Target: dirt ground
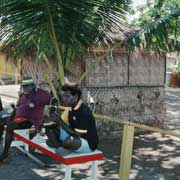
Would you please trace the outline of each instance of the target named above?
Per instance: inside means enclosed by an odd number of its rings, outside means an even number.
[[[145,132],[135,136],[134,141],[133,155],[132,162],[132,166],[130,176],[130,180],[176,180],[180,179],[180,139],[156,133],[149,132]],[[46,169],[41,167],[34,162],[15,148],[11,148],[10,155],[8,161],[4,164],[0,166],[0,180],[42,180],[58,180],[63,179],[63,168],[64,166],[43,155],[35,153],[35,155],[44,162],[49,164],[56,165],[56,167],[48,168]],[[99,180],[118,180],[119,169],[120,153],[121,139],[117,137],[108,138],[100,137],[100,142],[99,149],[103,151],[104,155],[104,160],[100,163],[99,168]],[[169,89],[165,91],[167,95],[166,101],[167,115],[166,122],[165,122],[168,129],[176,131],[178,133],[180,133],[180,89]],[[73,180],[87,180],[90,172],[88,164],[84,165],[78,165],[74,167],[73,176],[72,174]]]

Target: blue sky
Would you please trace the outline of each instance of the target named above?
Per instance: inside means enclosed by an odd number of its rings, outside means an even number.
[[[147,0],[132,0],[132,4],[133,2],[132,6],[135,7],[136,7],[145,3]],[[135,12],[137,13],[132,16],[128,16],[128,20],[131,22],[132,21],[136,18],[138,18],[140,14],[139,12]]]
[[[145,0],[132,0],[133,4],[134,8],[135,7],[144,3],[145,2],[147,1]]]

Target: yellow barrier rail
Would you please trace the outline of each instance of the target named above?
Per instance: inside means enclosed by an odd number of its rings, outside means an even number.
[[[18,76],[22,76],[20,74],[16,73],[12,73],[4,72],[0,72],[0,74],[5,75],[9,75]]]
[[[133,146],[134,134],[135,128],[137,128],[159,133],[176,137],[180,138],[180,134],[170,131],[162,129],[149,126],[132,122],[124,120],[119,120],[115,118],[110,117],[97,114],[94,114],[94,116],[98,119],[100,119],[124,125],[123,126],[123,133],[121,151],[120,167],[119,172],[119,180],[129,180],[129,176],[131,167],[131,163]]]

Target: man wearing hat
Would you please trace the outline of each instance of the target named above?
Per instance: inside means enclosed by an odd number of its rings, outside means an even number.
[[[36,130],[40,130],[42,125],[43,117],[43,113],[45,105],[47,105],[53,102],[55,98],[54,98],[47,92],[39,88],[36,88],[36,86],[32,78],[30,77],[24,77],[21,84],[21,91],[23,91],[19,94],[19,98],[13,113],[12,114],[12,115],[7,121],[0,125],[0,137],[2,136],[3,132],[3,127],[6,123],[8,125],[7,126],[5,138],[5,145],[2,153],[0,157],[0,163],[2,163],[8,157],[8,153],[11,143],[13,139],[13,131],[16,129],[24,129],[29,128],[33,125],[35,126]]]
[[[59,145],[67,149],[72,150],[76,152],[82,152],[87,153],[92,151],[96,149],[98,144],[98,137],[96,127],[95,120],[92,113],[90,109],[87,105],[82,102],[81,97],[82,92],[81,91],[77,84],[69,82],[62,86],[63,95],[62,96],[62,106],[70,107],[70,109],[68,115],[68,120],[69,128],[73,131],[71,131],[67,128],[60,128],[60,132],[58,136],[57,131],[54,133],[54,137],[52,140],[57,139],[57,137],[55,138],[56,135],[60,141]],[[52,134],[53,128],[49,127],[47,128],[46,129],[46,135],[51,134],[52,138]],[[50,139],[48,139],[47,144],[51,146],[51,144],[54,145],[53,141],[52,144]],[[59,116],[57,116],[58,120]]]

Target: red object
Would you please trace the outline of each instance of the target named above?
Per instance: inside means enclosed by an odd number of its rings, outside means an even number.
[[[15,117],[13,120],[14,122],[19,123],[25,122],[27,119],[23,117]]]
[[[102,152],[98,152],[93,154],[80,155],[75,157],[70,157],[62,156],[44,147],[39,144],[36,143],[21,135],[15,132],[14,133],[14,137],[21,141],[22,141],[28,144],[32,147],[37,149],[38,150],[42,152],[46,155],[57,161],[58,161],[66,165],[78,164],[88,162],[90,161],[101,160],[103,159],[103,154]],[[4,127],[4,131],[6,131],[6,127]]]
[[[178,87],[179,75],[177,74],[171,74],[170,85],[171,87],[176,88]]]
[[[15,132],[14,131],[14,136],[19,140],[24,142],[37,149],[42,152],[46,155],[52,158],[53,158],[53,159],[65,164],[66,165],[76,164],[88,162],[88,161],[101,160],[103,159],[103,153],[101,152],[94,154],[81,155],[74,157],[65,157],[55,153],[55,152],[52,151],[47,149],[39,144],[36,143],[26,138]]]

